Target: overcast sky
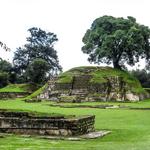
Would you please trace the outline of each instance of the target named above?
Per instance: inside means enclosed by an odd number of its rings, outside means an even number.
[[[55,33],[59,40],[55,46],[56,51],[57,50],[60,63],[62,66],[64,71],[73,67],[78,66],[89,65],[87,59],[87,55],[82,53],[81,48],[83,44],[82,42],[82,38],[87,30],[95,19],[104,15],[111,15],[117,17],[123,17],[132,16],[136,18],[138,23],[143,24],[150,27],[150,0],[0,0],[0,41],[4,42],[12,51],[10,52],[6,52],[2,49],[0,49],[0,57],[10,61],[12,60],[13,54],[17,47],[24,45],[26,41],[26,38],[28,35],[27,29],[34,27],[39,27],[44,30]]]

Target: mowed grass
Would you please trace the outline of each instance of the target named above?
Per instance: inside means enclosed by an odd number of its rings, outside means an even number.
[[[71,114],[80,115],[95,115],[96,117],[95,122],[95,126],[96,130],[102,130],[104,129],[112,131],[112,133],[102,138],[94,139],[90,140],[76,141],[58,140],[54,140],[42,139],[38,137],[23,137],[19,135],[13,135],[7,136],[3,138],[0,138],[0,150],[58,150],[117,150],[150,150],[150,110],[141,110],[119,109],[108,109],[86,108],[70,108],[50,107],[49,104],[53,104],[54,102],[31,103],[26,103],[20,99],[15,100],[0,100],[0,109],[4,108],[9,109],[29,111],[35,111],[41,113],[55,113],[67,115],[73,115]],[[146,100],[146,101],[134,103],[109,103],[110,104],[119,105],[117,104],[133,107],[150,108],[150,100]],[[81,104],[91,105],[108,104],[108,103],[103,103],[95,102],[93,103],[85,103]]]

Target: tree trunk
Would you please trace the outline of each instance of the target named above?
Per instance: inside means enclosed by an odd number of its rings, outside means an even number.
[[[121,66],[119,65],[119,61],[113,60],[113,65],[115,69],[117,69],[121,70]]]

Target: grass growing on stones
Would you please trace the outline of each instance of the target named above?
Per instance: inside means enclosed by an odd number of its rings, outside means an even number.
[[[116,69],[109,67],[104,67],[87,66],[83,66],[79,67],[73,68],[59,75],[59,76],[56,82],[58,83],[65,84],[72,83],[73,79],[74,76],[87,75],[91,75],[90,84],[99,84],[108,82],[107,79],[109,77],[117,77],[122,78],[122,80],[130,86],[132,87],[131,91],[135,93],[144,93],[145,91],[142,87],[139,81],[132,75],[127,72]]]
[[[10,84],[5,87],[0,89],[0,92],[27,92],[27,89],[28,85],[26,84]]]
[[[118,109],[104,109],[82,108],[68,108],[50,107],[49,104],[54,104],[54,102],[49,102],[45,101],[40,103],[26,103],[20,99],[14,100],[0,100],[0,108],[11,109],[16,110],[22,110],[32,112],[34,111],[40,113],[55,113],[67,115],[95,115],[96,117],[95,128],[98,130],[106,129],[112,131],[112,133],[102,138],[95,139],[91,140],[75,141],[59,140],[55,140],[41,139],[37,137],[23,137],[19,135],[11,135],[1,138],[0,139],[0,149],[5,150],[11,150],[22,149],[35,150],[33,149],[40,150],[78,150],[76,149],[83,150],[101,150],[99,149],[106,150],[149,150],[150,144],[150,123],[149,110],[140,110]],[[134,107],[150,108],[150,100],[145,100],[145,101],[133,103],[120,103],[114,102],[109,104],[117,105],[124,105]],[[88,103],[87,101],[86,105],[108,104],[103,102],[98,102]],[[81,105],[85,105],[85,103],[81,103]],[[78,105],[76,104],[70,104],[73,105]]]
[[[48,83],[45,84],[45,85],[35,91],[30,95],[24,98],[24,101],[26,99],[30,99],[35,98],[40,94],[48,87]]]

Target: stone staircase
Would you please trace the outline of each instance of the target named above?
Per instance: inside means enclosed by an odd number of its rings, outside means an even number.
[[[55,85],[57,78],[58,77],[55,77],[51,78],[48,82],[48,91],[50,91],[54,90]]]
[[[88,93],[87,89],[74,89],[71,91],[71,95],[75,95],[86,96]]]
[[[71,93],[71,95],[76,95],[77,97],[78,98],[80,99],[78,100],[85,100],[85,99],[88,94],[88,93],[87,89],[73,89]]]
[[[91,76],[89,75],[83,75],[79,76],[74,76],[73,81],[72,85],[73,84],[72,90],[73,89],[87,89],[89,81],[91,78]]]
[[[55,83],[57,79],[57,77],[55,77],[51,78],[48,82],[48,87],[44,89],[44,90],[41,94],[37,96],[37,99],[49,99],[52,91],[53,91],[55,87]]]

